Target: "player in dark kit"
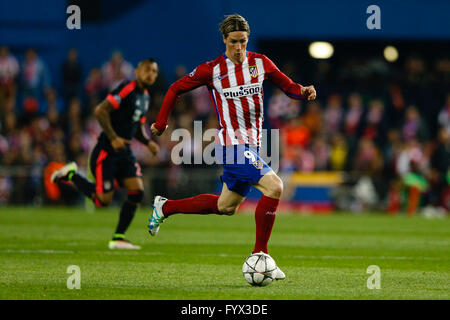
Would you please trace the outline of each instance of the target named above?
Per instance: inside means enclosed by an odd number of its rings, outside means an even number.
[[[155,83],[158,73],[158,64],[152,59],[147,59],[140,62],[135,70],[136,80],[122,83],[105,98],[95,109],[94,113],[103,130],[99,137],[96,145],[89,156],[88,168],[95,179],[95,184],[78,173],[76,162],[69,163],[52,174],[51,178],[53,182],[70,181],[84,194],[94,202],[97,207],[106,206],[112,202],[114,191],[114,179],[127,190],[127,198],[121,208],[118,224],[113,237],[108,246],[112,249],[140,249],[140,247],[131,243],[124,238],[124,234],[131,223],[138,205],[143,199],[144,191],[140,167],[130,147],[131,138],[135,138],[146,146],[155,155],[159,152],[159,147],[155,142],[151,141],[146,116],[150,102],[148,88]]]

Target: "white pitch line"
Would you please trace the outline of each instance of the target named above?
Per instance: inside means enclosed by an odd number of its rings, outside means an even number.
[[[0,250],[0,253],[10,253],[33,254],[71,254],[75,253],[75,251],[63,250],[36,250],[14,249],[6,249],[4,250]],[[120,251],[119,250],[115,251],[106,251],[102,252],[105,254],[112,255],[160,255],[163,253],[159,252],[139,252],[139,250],[124,251]]]
[[[374,260],[378,259],[385,260],[449,260],[445,258],[435,257],[415,257],[393,256],[304,256],[298,255],[296,256],[292,256],[293,258],[304,259],[372,259]]]
[[[124,251],[126,250],[114,249],[117,251],[112,251],[104,252],[105,254],[112,255],[160,255],[163,253],[159,252],[140,252],[140,250],[130,250]]]
[[[392,260],[448,260],[447,258],[433,257],[415,257],[393,256],[333,256],[329,255],[321,256],[314,256],[296,255],[291,258],[300,259],[318,259],[316,260],[325,259],[371,259]],[[230,257],[240,257],[243,255],[236,254],[232,254],[218,253],[216,254],[200,254],[203,256],[209,256]]]
[[[391,260],[427,260],[434,261],[445,260],[449,260],[449,258],[439,257],[416,257],[394,256],[345,256],[331,255],[317,256],[295,255],[290,258],[301,259],[316,259],[318,260],[323,259],[327,260],[332,259],[344,259],[348,260],[352,259]],[[15,249],[7,249],[3,250],[0,250],[0,253],[44,254],[72,254],[76,252],[67,250],[43,250],[39,249],[37,250]],[[159,252],[142,252],[138,250],[128,251],[106,251],[102,253],[112,255],[161,255],[165,253]],[[207,253],[203,254],[198,254],[202,256],[206,256],[233,257],[243,257],[239,254],[213,253]]]
[[[1,250],[0,252],[5,253],[22,253],[27,254],[31,253],[40,254],[63,254],[74,253],[74,251],[62,250],[33,250],[15,249],[8,249],[4,250]]]

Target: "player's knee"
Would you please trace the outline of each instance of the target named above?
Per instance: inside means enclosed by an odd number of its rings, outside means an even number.
[[[142,201],[144,197],[144,191],[142,190],[130,190],[132,191],[127,191],[127,200],[132,203],[136,204],[140,204]]]
[[[279,199],[281,196],[283,192],[283,185],[282,181],[278,176],[274,176],[274,177],[271,182],[270,186],[268,189],[266,196],[270,196],[268,197]]]
[[[97,195],[99,194],[95,194],[93,197],[94,203],[97,207],[107,207],[112,201],[112,197],[106,196],[102,195],[104,194]]]
[[[226,215],[230,216],[235,214],[237,210],[238,207],[233,205],[222,205],[218,204],[218,208],[220,216],[221,215]]]

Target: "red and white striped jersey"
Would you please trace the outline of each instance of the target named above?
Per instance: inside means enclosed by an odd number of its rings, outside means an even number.
[[[210,92],[211,99],[216,111],[219,124],[218,133],[218,139],[221,145],[247,144],[257,146],[261,146],[262,126],[264,117],[263,112],[263,80],[268,79],[280,88],[290,97],[294,99],[303,99],[301,92],[302,86],[294,82],[279,70],[273,62],[264,55],[251,52],[247,52],[245,60],[240,64],[235,64],[223,54],[216,59],[200,65],[187,75],[173,83],[166,94],[156,121],[155,126],[158,130],[162,131],[166,128],[168,117],[180,94],[194,89],[205,84]]]

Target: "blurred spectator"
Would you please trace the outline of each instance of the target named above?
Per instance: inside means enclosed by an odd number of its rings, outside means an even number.
[[[69,136],[69,140],[67,146],[67,158],[70,159],[76,160],[79,158],[84,156],[82,145],[82,135],[81,131],[75,131]]]
[[[311,136],[308,128],[302,122],[300,116],[289,120],[281,132],[281,144],[282,159],[281,166],[283,170],[292,171],[299,167],[307,166],[310,170],[310,166],[314,167],[314,165],[309,165],[315,162],[310,160],[310,152],[306,151],[305,147],[309,144]]]
[[[50,127],[53,128],[58,128],[62,126],[61,118],[61,114],[56,106],[52,105],[47,110],[46,118],[48,119]]]
[[[396,173],[396,163],[403,146],[400,133],[397,129],[389,129],[387,135],[387,142],[384,147],[383,154],[384,152],[385,171],[388,177],[394,177]]]
[[[293,168],[295,171],[306,172],[313,172],[315,169],[316,164],[314,155],[311,151],[306,148],[302,146],[295,146],[293,150],[294,151],[294,155]]]
[[[450,135],[450,94],[447,94],[445,102],[445,104],[441,110],[438,115],[438,124],[446,129],[449,133]]]
[[[282,134],[284,142],[287,147],[292,146],[305,146],[309,144],[311,136],[310,133],[309,128],[304,125],[300,117],[295,117],[297,118],[290,119],[287,123],[283,131],[282,130]]]
[[[16,79],[19,73],[19,65],[17,59],[9,52],[9,48],[3,45],[0,49],[0,115],[5,107],[6,106],[13,106],[12,100],[14,100],[16,93]],[[11,107],[10,107],[8,111],[12,111]]]
[[[382,155],[380,151],[377,147],[373,140],[366,138],[362,138],[359,142],[359,144],[355,159],[353,168],[358,172],[365,175],[373,176],[380,172],[383,167],[383,160]]]
[[[362,135],[364,138],[371,139],[379,146],[383,145],[385,142],[385,138],[387,126],[385,115],[384,105],[382,101],[378,99],[374,99],[369,102],[368,110],[365,118],[363,124],[363,130]]]
[[[131,63],[125,61],[121,52],[116,50],[111,56],[110,60],[104,63],[102,67],[103,87],[109,91],[111,91],[117,87],[122,81],[127,80],[132,80],[134,77],[134,69]]]
[[[448,205],[444,200],[444,192],[448,191],[450,183],[450,132],[445,128],[443,127],[439,130],[438,143],[431,156],[430,163],[429,179],[431,187],[430,194],[430,204],[435,207],[443,207],[448,210]]]
[[[389,91],[391,102],[391,103],[393,107],[390,111],[389,118],[390,116],[390,122],[392,126],[399,126],[401,123],[404,112],[405,106],[406,106],[405,97],[402,91],[402,88],[397,84],[393,84],[389,87]]]
[[[32,113],[37,112],[39,100],[42,99],[45,92],[51,85],[51,79],[49,71],[46,65],[38,56],[34,48],[29,48],[26,53],[24,62],[21,69],[22,73],[21,83],[22,87],[21,89],[24,102],[24,111]]]
[[[45,115],[50,109],[55,110],[60,114],[65,112],[64,108],[65,109],[64,101],[59,97],[57,92],[56,90],[52,88],[48,88],[45,94],[45,100],[43,101],[39,104],[38,115]]]
[[[82,138],[82,145],[84,153],[87,154],[93,149],[102,130],[100,125],[97,120],[93,114],[90,114],[84,123],[85,125],[85,129]]]
[[[332,136],[339,131],[341,126],[341,122],[343,118],[342,99],[339,94],[333,94],[328,97],[328,102],[326,108],[324,112],[324,122],[326,133],[330,136]]]
[[[408,214],[412,215],[416,213],[419,207],[421,195],[428,189],[428,182],[425,177],[428,161],[423,151],[422,147],[416,139],[412,138],[405,142],[405,144],[398,157],[396,167],[401,182],[400,187],[397,191],[398,192],[406,191],[407,195],[403,200],[404,205]]]
[[[64,121],[65,122],[64,127],[66,132],[69,136],[74,133],[81,131],[83,127],[82,122],[82,113],[81,100],[78,98],[72,98],[69,103],[67,112],[66,117]]]
[[[179,120],[178,125],[179,127],[188,129],[193,128],[193,123],[189,122],[189,118],[192,118],[192,122],[195,117],[196,110],[192,105],[193,96],[192,92],[187,92],[186,94],[180,95],[176,105],[173,110],[173,115]],[[175,77],[177,80],[181,78],[186,75],[186,69],[184,65],[178,65],[175,69]],[[185,114],[189,113],[189,115]]]
[[[412,55],[407,58],[405,62],[405,76],[404,74],[405,83],[403,84],[405,92],[408,97],[407,103],[418,103],[419,105],[423,105],[422,103],[423,94],[423,92],[430,80],[429,73],[427,73],[426,63],[425,63],[424,59],[416,55]]]
[[[292,172],[296,171],[305,172],[310,172],[314,171],[315,167],[315,161],[313,153],[307,149],[303,146],[299,145],[293,145],[286,149],[282,156],[280,165],[283,172]]]
[[[4,125],[2,128],[3,141],[2,146],[2,163],[7,165],[12,164],[18,160],[20,141],[19,131],[17,127],[17,118],[14,112],[8,112],[4,118]]]
[[[196,119],[202,121],[207,121],[211,114],[217,114],[213,106],[211,106],[211,99],[208,90],[204,85],[192,91],[190,91],[192,95],[192,102],[195,108],[197,114]]]
[[[348,98],[348,108],[344,118],[343,125],[343,131],[349,140],[353,143],[359,137],[361,129],[361,125],[364,112],[364,107],[360,93],[352,93]]]
[[[282,128],[287,120],[294,118],[300,115],[301,110],[301,106],[299,100],[294,100],[288,97],[281,89],[275,88],[273,94],[269,100],[268,107],[268,117],[269,123],[271,128]]]
[[[318,101],[309,101],[306,105],[306,111],[302,118],[303,122],[305,125],[309,130],[312,136],[316,136],[319,132],[323,130],[323,116],[320,105]]]
[[[184,94],[179,97],[179,102],[177,102],[181,104],[181,107],[175,107],[175,113],[180,114],[186,112],[186,109],[192,109],[195,114],[195,120],[205,122],[208,118],[210,113],[215,111],[211,105],[211,99],[210,95],[206,86],[202,86]],[[152,106],[156,106],[158,109],[162,102],[162,97],[157,91],[159,86],[157,82],[153,85],[152,96]],[[178,65],[175,69],[175,79],[177,80],[185,76],[187,72],[185,65]]]
[[[68,52],[66,59],[63,63],[61,67],[62,78],[63,82],[63,96],[66,103],[71,99],[80,95],[80,92],[82,80],[82,68],[81,64],[78,59],[78,53],[77,49],[71,48]]]
[[[187,71],[185,66],[183,65],[178,65],[177,67],[176,65],[175,72],[175,76],[177,80],[180,79],[186,75]]]
[[[103,82],[101,70],[98,68],[94,68],[90,70],[88,77],[85,82],[85,92],[89,100],[94,97],[98,99],[99,99],[104,95],[106,91],[103,88]]]
[[[348,152],[348,146],[344,136],[341,134],[337,134],[332,137],[332,145],[330,153],[330,165],[329,165],[331,170],[340,171],[344,170],[346,167]]]
[[[409,106],[406,111],[405,115],[405,119],[402,128],[402,135],[405,142],[412,139],[416,139],[422,142],[428,141],[428,129],[425,124],[422,120],[419,113],[417,107],[413,106]]]
[[[321,136],[316,136],[312,141],[311,150],[313,157],[314,155],[315,170],[325,171],[325,170],[329,169],[329,162],[328,164],[330,157],[331,149],[327,142],[325,138]]]
[[[419,142],[415,139],[409,139],[404,145],[398,157],[396,165],[397,173],[398,175],[403,176],[411,172],[415,172],[419,173],[424,171],[426,167],[426,159],[424,154],[423,149]]]
[[[352,210],[357,211],[371,209],[375,209],[378,203],[381,194],[377,191],[376,184],[383,168],[383,158],[381,152],[374,142],[374,141],[368,138],[361,138],[358,147],[354,161],[353,169],[356,174],[357,181],[353,188],[354,201],[352,204]]]

